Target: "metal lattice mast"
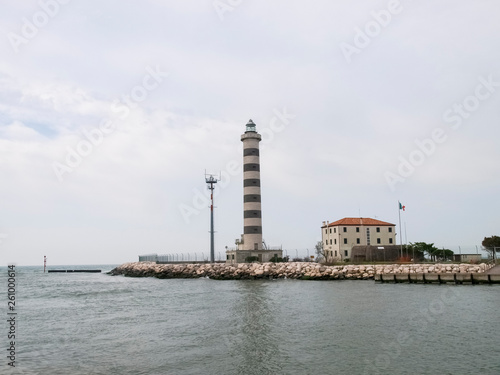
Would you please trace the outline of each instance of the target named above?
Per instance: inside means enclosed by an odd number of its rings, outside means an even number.
[[[214,197],[214,185],[221,179],[218,179],[212,175],[207,175],[205,172],[205,178],[208,188],[211,192],[211,196],[210,217],[210,262],[213,263],[215,262],[214,239]]]

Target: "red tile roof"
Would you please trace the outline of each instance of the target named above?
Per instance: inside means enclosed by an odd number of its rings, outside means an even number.
[[[322,228],[328,227],[339,226],[392,226],[396,225],[386,222],[370,218],[343,218],[343,219],[330,223],[327,225],[322,226]]]

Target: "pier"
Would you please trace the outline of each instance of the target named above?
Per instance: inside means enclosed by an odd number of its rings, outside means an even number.
[[[500,284],[500,274],[486,273],[455,273],[451,274],[410,273],[406,274],[378,274],[374,275],[375,282],[386,283],[405,283],[428,284]]]
[[[100,273],[103,271],[99,270],[48,270],[48,273]]]

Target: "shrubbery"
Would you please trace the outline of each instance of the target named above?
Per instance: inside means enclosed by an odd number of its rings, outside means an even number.
[[[287,262],[289,261],[289,257],[288,256],[282,257],[284,258],[278,257],[274,256],[276,257],[271,258],[270,261],[270,262],[277,263],[283,262]]]

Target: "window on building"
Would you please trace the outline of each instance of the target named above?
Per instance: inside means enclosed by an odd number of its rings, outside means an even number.
[[[347,242],[347,238],[344,238],[344,244],[345,244],[349,243]]]
[[[330,245],[332,245],[333,240],[331,238],[330,241]]]
[[[335,251],[335,257],[337,257],[337,251]]]
[[[336,228],[334,228],[334,233],[336,233]]]
[[[229,260],[230,258],[230,256],[228,254],[226,259]]]
[[[358,232],[360,232],[360,228],[358,227],[356,227],[356,232],[360,233]]]
[[[344,251],[345,257],[348,257],[348,250],[346,250]]]
[[[359,244],[360,244],[360,238],[357,238],[356,243]]]
[[[392,244],[393,243],[393,239],[391,238],[389,238],[389,243]]]
[[[381,244],[381,239],[379,238],[377,238],[377,244]]]
[[[392,229],[394,228],[390,227],[388,229],[389,234],[390,233],[392,233]]]
[[[234,261],[235,256],[233,253],[232,258]]]
[[[337,239],[334,239],[334,244],[337,244]]]
[[[325,240],[325,245],[328,245],[328,240],[329,239]]]
[[[328,232],[328,229],[325,229],[325,234],[329,233]]]
[[[332,233],[332,229],[330,227],[330,233]]]
[[[377,233],[381,232],[380,231],[380,227],[377,227],[376,230]]]
[[[347,232],[347,227],[343,227],[343,232]]]

